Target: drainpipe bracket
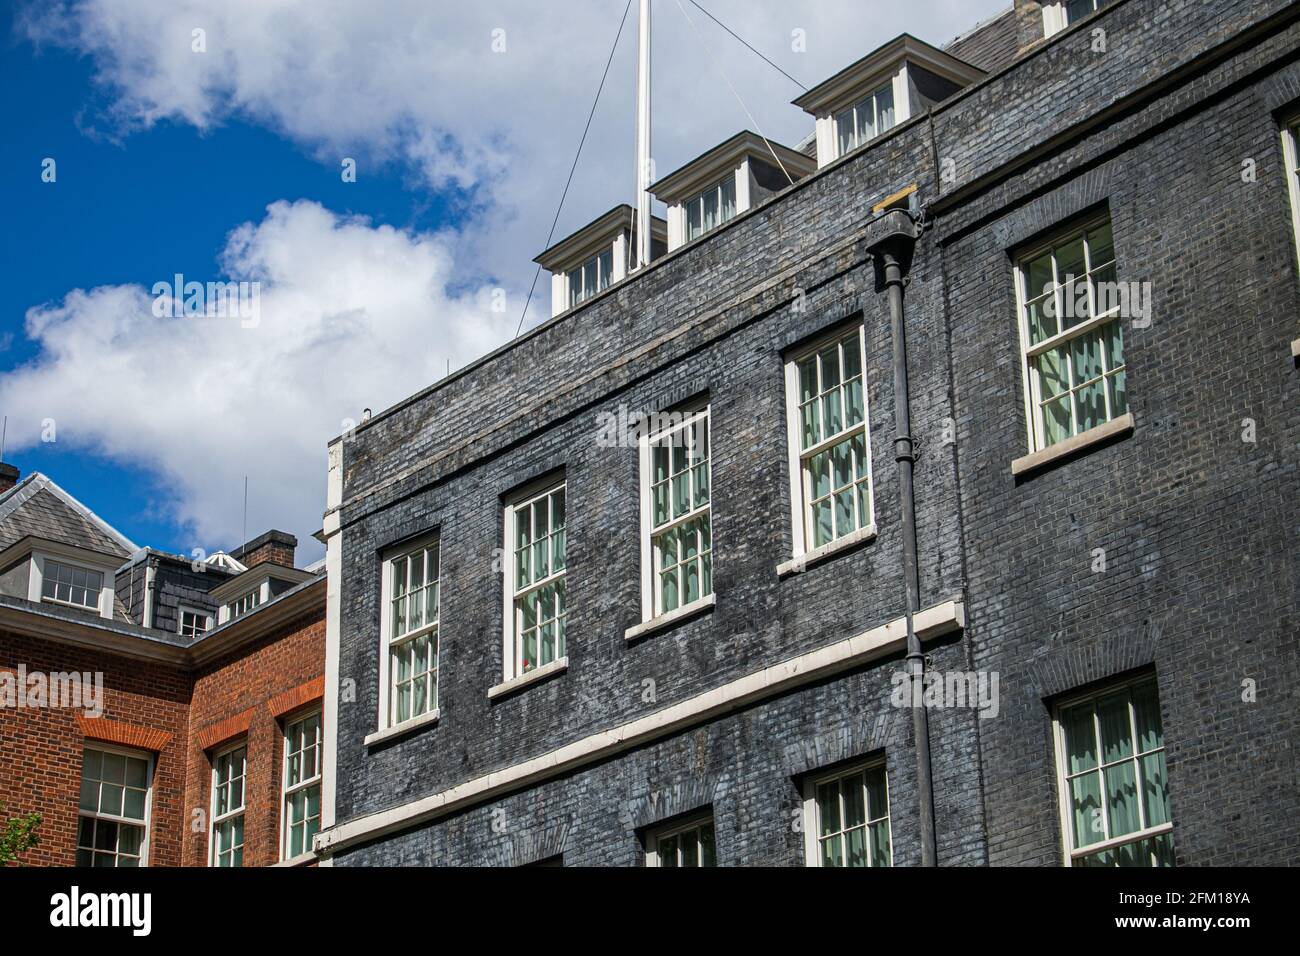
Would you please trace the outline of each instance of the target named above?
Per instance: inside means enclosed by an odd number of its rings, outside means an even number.
[[[901,287],[905,286],[910,269],[914,248],[923,231],[908,212],[901,210],[891,210],[870,223],[867,250],[872,258],[876,274],[877,291],[882,291],[894,282]],[[898,266],[897,278],[889,278],[889,265]]]

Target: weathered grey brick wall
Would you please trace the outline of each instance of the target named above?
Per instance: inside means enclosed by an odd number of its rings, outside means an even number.
[[[1179,860],[1189,863],[1294,859],[1297,839],[1295,675],[1297,373],[1284,359],[1300,323],[1274,111],[1284,99],[1296,4],[1120,0],[1094,21],[1107,30],[1107,53],[1093,53],[1087,31],[1048,40],[1013,69],[816,176],[611,291],[365,425],[344,444],[340,678],[356,682],[357,701],[339,703],[338,820],[401,804],[652,712],[736,677],[884,623],[903,613],[888,316],[860,236],[874,202],[915,181],[936,225],[919,244],[907,297],[923,606],[966,595],[969,629],[931,650],[936,669],[994,669],[1002,674],[1001,716],[980,722],[968,711],[934,711],[931,722],[941,863],[1052,863],[1061,857],[1046,705],[1054,695],[1118,670],[1153,665],[1160,678]],[[897,661],[887,661],[759,705],[523,792],[336,856],[339,863],[529,863],[562,847],[566,863],[633,863],[641,858],[636,828],[711,801],[722,863],[801,863],[803,852],[792,823],[798,774],[861,753],[887,757],[897,864],[919,860],[910,719],[887,700]],[[1081,208],[1109,203],[1123,278],[1151,279],[1157,296],[1154,328],[1129,338],[1129,392],[1138,428],[1132,438],[1017,484],[1009,464],[1026,450],[1009,255],[1016,245]],[[782,581],[774,568],[791,554],[781,351],[813,334],[859,316],[865,327],[878,539]],[[716,611],[628,646],[622,632],[640,619],[637,456],[596,444],[599,412],[653,412],[700,393],[712,401]],[[502,496],[530,479],[562,467],[569,487],[569,671],[493,704],[485,691],[501,679],[501,580],[492,563],[502,535]],[[441,720],[374,749],[361,743],[377,727],[380,551],[387,545],[436,528],[443,541]],[[1259,703],[1239,705],[1240,680],[1258,674]],[[1247,415],[1260,422],[1260,441],[1243,446],[1237,425]],[[1258,183],[1235,181],[1243,155],[1258,157]],[[1110,572],[1090,574],[1091,547],[1108,547]],[[1178,83],[1152,92],[1151,84],[1186,66]],[[643,700],[644,680],[655,680],[656,701]]]
[[[1300,734],[1296,535],[1300,522],[1300,380],[1286,345],[1300,328],[1294,253],[1276,110],[1300,97],[1296,56],[1300,32],[1294,22],[1187,77],[1172,94],[1138,106],[962,207],[943,240],[948,271],[962,504],[968,559],[971,645],[978,665],[1002,674],[1003,716],[981,724],[990,862],[1052,864],[1061,859],[1048,704],[1057,694],[1142,667],[1155,668],[1165,726],[1177,861],[1183,864],[1293,864],[1300,853],[1296,749]],[[1087,209],[1109,207],[1114,227],[1120,280],[1152,283],[1151,327],[1124,326],[1128,392],[1136,427],[1132,437],[1017,483],[1009,464],[1027,449],[1012,277],[1015,247]],[[1115,50],[1148,24],[1170,26],[1170,19],[1131,2],[1102,20]],[[1231,39],[1236,28],[1221,23],[1270,5],[1225,3],[1193,42]],[[1095,55],[1081,37],[1049,55],[1084,66]],[[1255,421],[1256,442],[1243,442],[1244,420]],[[1096,548],[1105,549],[1105,573],[1093,573]],[[1257,701],[1242,701],[1246,680],[1257,684]],[[1254,182],[1242,177],[1247,159],[1255,162]]]

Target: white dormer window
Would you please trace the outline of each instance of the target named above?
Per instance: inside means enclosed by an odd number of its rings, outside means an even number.
[[[793,101],[816,119],[817,167],[824,167],[923,114],[928,109],[947,100],[987,75],[984,71],[906,34],[880,47]]]
[[[667,206],[667,247],[670,252],[703,237],[770,198],[815,170],[815,162],[808,155],[748,131],[742,131],[651,186],[652,195]]]
[[[227,604],[227,620],[232,620],[250,611],[261,603],[262,596],[260,587]]]
[[[279,595],[296,586],[303,584],[312,577],[313,573],[288,567],[272,565],[268,562],[263,562],[256,567],[223,583],[209,593],[208,597],[219,605],[217,625],[224,625],[237,618],[247,615],[259,606],[267,604]]]
[[[1078,21],[1106,5],[1110,0],[1069,0],[1065,3],[1066,19],[1067,25]]]
[[[1049,37],[1088,16],[1109,4],[1112,0],[1059,0],[1043,5],[1044,36]]]
[[[896,124],[896,116],[893,86],[892,81],[835,115],[835,124],[839,155],[844,155],[887,131]]]
[[[737,211],[736,178],[734,174],[730,174],[685,204],[686,218],[686,241],[691,241],[701,236],[734,217]]]
[[[551,275],[552,295],[551,316],[557,316],[585,302],[626,278],[635,256],[636,236],[635,211],[629,206],[622,204],[543,252],[535,261]],[[652,258],[662,249],[665,242],[664,220],[651,218]]]
[[[572,307],[592,297],[610,286],[613,280],[614,260],[612,247],[590,258],[580,266],[567,273],[569,307]]]
[[[114,611],[114,585],[111,566],[96,563],[99,556],[66,554],[61,552],[32,551],[30,558],[27,599],[33,602],[50,604],[93,612],[104,618],[112,619]]]
[[[103,576],[100,572],[46,559],[42,576],[41,595],[43,601],[98,611],[101,607]]]

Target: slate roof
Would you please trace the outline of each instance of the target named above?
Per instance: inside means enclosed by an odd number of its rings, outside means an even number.
[[[137,550],[135,545],[48,478],[37,471],[0,497],[0,551],[27,537],[35,537],[89,550],[124,560]]]
[[[943,48],[945,52],[990,73],[996,72],[1014,61],[1019,54],[1017,20],[1013,6],[1000,15],[982,23],[953,40]]]
[[[51,541],[136,563],[153,554],[172,560],[188,562],[188,558],[140,548],[44,475],[37,471],[0,496],[0,552],[29,537]],[[91,625],[122,636],[137,637],[182,648],[190,647],[244,627],[261,613],[324,581],[326,576],[322,560],[307,570],[311,576],[245,614],[196,637],[186,637],[152,628],[145,628],[131,618],[121,598],[114,594],[114,613],[111,622],[80,609],[31,601],[11,595],[0,594],[0,608],[13,608],[44,617]],[[235,573],[229,565],[219,564],[213,569],[233,578]]]

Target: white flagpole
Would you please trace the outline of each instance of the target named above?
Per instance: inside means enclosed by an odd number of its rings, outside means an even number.
[[[650,0],[640,0],[640,14],[638,78],[637,137],[637,249],[635,267],[640,268],[648,264],[651,257],[651,198],[649,193],[651,168],[651,41]]]

